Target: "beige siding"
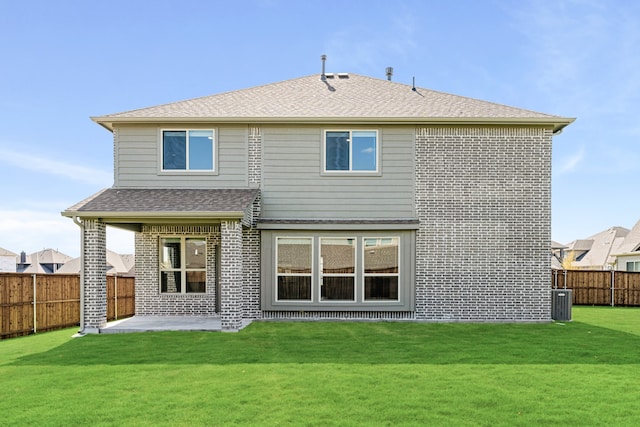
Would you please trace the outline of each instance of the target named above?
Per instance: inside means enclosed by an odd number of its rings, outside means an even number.
[[[247,149],[248,139],[246,127],[217,127],[218,174],[189,174],[191,173],[164,175],[160,172],[159,164],[160,160],[159,149],[159,127],[151,126],[146,127],[138,126],[123,126],[117,129],[116,154],[116,186],[126,188],[231,188],[246,187],[248,182],[247,164]]]
[[[296,127],[286,128],[264,127],[263,132],[263,218],[315,219],[332,218],[376,218],[385,219],[414,217],[413,186],[414,157],[413,144],[414,132],[413,128],[385,127],[380,129],[381,153],[381,176],[322,176],[322,141],[323,129],[316,127]]]

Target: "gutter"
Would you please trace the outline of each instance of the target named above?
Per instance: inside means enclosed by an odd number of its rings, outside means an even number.
[[[84,334],[84,302],[85,298],[84,277],[84,257],[85,259],[84,250],[85,245],[84,240],[84,224],[79,220],[77,216],[72,217],[74,223],[75,223],[80,227],[81,233],[81,242],[80,265],[81,267],[79,272],[80,288],[80,329],[78,333],[80,336]]]
[[[542,117],[431,117],[344,117],[337,116],[317,117],[244,117],[238,116],[222,117],[117,117],[101,116],[90,119],[110,131],[114,131],[114,125],[123,124],[142,124],[191,123],[228,123],[232,124],[243,123],[284,124],[375,124],[383,125],[388,124],[400,124],[421,126],[438,125],[469,125],[476,126],[480,125],[529,126],[551,126],[557,136],[564,127],[574,122],[576,118],[568,118],[556,116]]]

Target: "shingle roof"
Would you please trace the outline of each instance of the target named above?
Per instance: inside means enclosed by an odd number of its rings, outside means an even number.
[[[109,188],[95,194],[64,211],[62,215],[69,216],[77,215],[82,217],[101,216],[105,214],[143,216],[147,214],[176,214],[185,215],[189,213],[196,214],[227,214],[234,215],[242,212],[251,204],[258,194],[258,189],[125,189]]]
[[[0,256],[14,256],[14,257],[18,256],[18,255],[8,250],[1,247],[0,248]]]
[[[640,244],[640,221],[638,221],[631,230],[625,237],[618,250],[615,254],[623,254],[637,251]]]
[[[328,121],[332,119],[342,121],[349,119],[427,122],[439,119],[462,121],[466,119],[474,122],[504,120],[553,124],[556,129],[564,127],[574,120],[561,117],[421,88],[412,91],[413,86],[354,74],[341,77],[337,76],[322,81],[318,74],[271,84],[183,101],[93,118],[97,122],[109,128],[116,122],[157,121],[196,119],[223,121],[238,121],[251,119],[265,121]]]

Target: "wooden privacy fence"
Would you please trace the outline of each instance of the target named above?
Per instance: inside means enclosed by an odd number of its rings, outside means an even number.
[[[80,282],[79,275],[66,275],[10,273],[0,273],[0,339],[26,335],[33,333],[79,325],[80,321]],[[107,276],[107,320],[113,320],[134,315],[135,307],[134,277],[127,277]]]
[[[573,304],[584,305],[638,306],[640,306],[640,272],[610,271],[570,270],[552,270],[552,288],[565,289],[573,289]]]

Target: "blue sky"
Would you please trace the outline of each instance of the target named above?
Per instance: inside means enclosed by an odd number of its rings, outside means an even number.
[[[553,239],[563,243],[586,237],[615,225],[631,228],[640,217],[640,199],[635,193],[640,165],[640,2],[631,0],[373,0],[330,2],[271,0],[240,1],[168,0],[52,1],[0,1],[0,246],[15,252],[54,248],[73,256],[79,255],[79,229],[71,220],[60,216],[61,211],[112,183],[113,151],[111,134],[91,121],[90,117],[271,83],[321,72],[320,54],[327,54],[327,72],[351,72],[385,79],[385,67],[394,66],[394,81],[410,84],[414,76],[417,86],[578,119],[553,141]],[[133,235],[109,229],[108,248],[123,253],[133,253]]]

